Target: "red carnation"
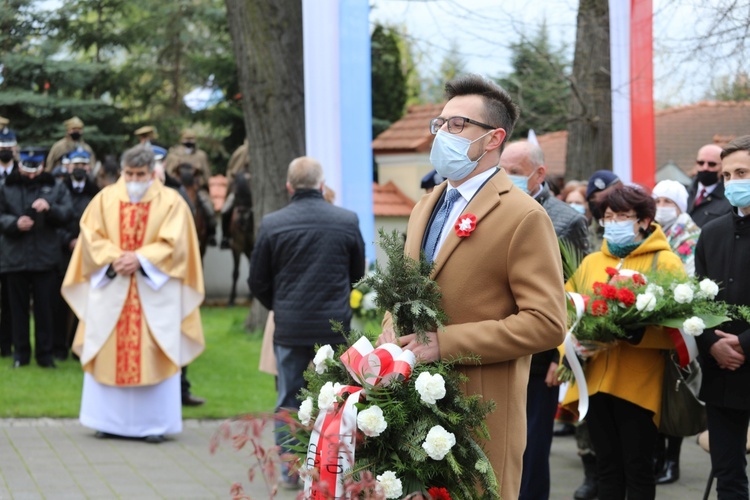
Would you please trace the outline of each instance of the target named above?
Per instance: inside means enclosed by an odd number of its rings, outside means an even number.
[[[646,281],[643,275],[637,273],[632,276],[632,278],[633,282],[637,285],[642,286],[642,285],[646,285]]]
[[[427,492],[433,500],[451,500],[451,496],[446,488],[431,487],[433,488],[429,488]]]
[[[593,290],[596,295],[602,295],[602,289],[605,285],[605,283],[599,282],[595,282],[593,285]]]
[[[621,288],[617,290],[617,300],[618,300],[627,307],[631,306],[636,302],[636,297],[634,293],[630,289],[626,288]]]
[[[608,307],[606,301],[602,300],[595,300],[592,304],[592,308],[591,308],[593,316],[605,316],[608,312]]]
[[[618,274],[618,270],[614,268],[610,267],[606,267],[605,272],[611,277],[613,277]]]
[[[601,293],[600,293],[605,299],[612,300],[616,298],[617,294],[617,288],[611,285],[605,284],[604,284],[601,289]]]

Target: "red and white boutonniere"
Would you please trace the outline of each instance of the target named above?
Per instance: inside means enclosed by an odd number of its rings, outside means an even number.
[[[476,223],[477,219],[476,216],[470,213],[467,213],[460,216],[454,227],[457,235],[462,238],[468,237],[476,228]]]

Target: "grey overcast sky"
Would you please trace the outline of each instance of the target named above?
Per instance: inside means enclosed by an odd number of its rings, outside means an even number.
[[[417,48],[420,72],[425,75],[437,70],[452,40],[457,44],[469,71],[493,77],[506,74],[511,71],[508,45],[535,34],[540,23],[545,22],[555,46],[567,45],[571,60],[575,39],[575,29],[578,0],[371,0],[371,22],[403,26]],[[743,57],[734,57],[731,48],[725,49],[727,56],[719,61],[695,53],[690,49],[695,42],[696,33],[705,32],[725,0],[654,0],[654,52],[655,98],[659,106],[684,104],[699,101],[707,96],[714,78],[746,69]]]

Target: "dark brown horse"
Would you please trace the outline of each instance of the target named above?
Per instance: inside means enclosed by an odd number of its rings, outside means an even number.
[[[233,257],[232,285],[229,300],[229,305],[234,305],[236,297],[236,288],[239,272],[241,257],[243,253],[250,261],[255,242],[255,233],[251,191],[248,173],[240,172],[234,177],[232,189],[234,196],[234,203],[231,216],[230,231],[231,242],[230,246]]]
[[[205,256],[207,246],[208,232],[208,226],[205,213],[198,195],[199,190],[197,170],[193,168],[191,164],[184,163],[179,166],[180,181],[191,203],[193,216],[199,244],[201,259]]]

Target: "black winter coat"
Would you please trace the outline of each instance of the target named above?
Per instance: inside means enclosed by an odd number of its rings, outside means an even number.
[[[740,217],[733,212],[707,223],[703,228],[696,247],[695,256],[696,275],[701,278],[708,277],[719,284],[720,291],[716,298],[732,304],[750,305],[750,216]],[[712,329],[705,330],[702,335],[696,337],[700,354],[700,361],[703,371],[703,380],[700,395],[702,400],[720,406],[737,409],[750,410],[750,324],[743,321],[733,321],[719,326],[720,330],[737,335],[748,360],[735,371],[720,368],[715,360],[710,354],[710,348],[719,338]]]
[[[341,322],[348,331],[352,314],[350,299],[352,284],[362,278],[365,269],[364,244],[359,228],[357,215],[351,211],[328,204],[317,189],[296,190],[290,205],[263,217],[251,261],[249,283],[252,294],[267,308],[274,311],[275,328],[274,343],[285,346],[312,346],[316,344],[332,344],[345,342],[340,334],[332,332],[330,320]]]
[[[85,210],[92,199],[99,191],[99,189],[94,181],[87,177],[85,181],[85,185],[80,193],[74,189],[70,178],[66,178],[62,183],[68,191],[71,199],[71,217],[61,230],[62,238],[63,248],[67,250],[70,242],[78,237],[80,230],[80,220]]]
[[[62,253],[57,230],[62,227],[69,221],[72,211],[70,198],[67,190],[61,183],[57,183],[51,174],[44,172],[33,179],[23,176],[15,169],[0,189],[0,271],[3,273],[29,271],[48,271],[56,269],[62,259]],[[18,229],[17,223],[21,215],[33,215],[34,225],[29,231],[23,232]],[[50,206],[49,211],[38,213],[31,209],[32,202],[43,197]]]
[[[689,192],[688,205],[688,213],[696,224],[701,228],[707,223],[721,216],[732,212],[732,207],[724,195],[724,183],[720,180],[718,185],[697,207],[694,203],[698,188],[698,181],[694,182]]]

